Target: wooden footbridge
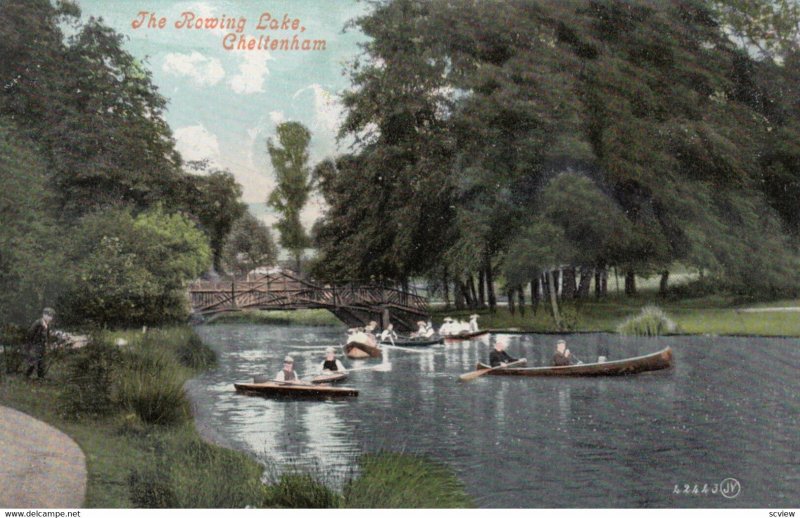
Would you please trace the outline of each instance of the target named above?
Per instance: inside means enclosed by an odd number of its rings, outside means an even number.
[[[283,270],[273,273],[268,273],[251,280],[197,281],[188,286],[193,314],[205,316],[227,312],[247,310],[277,310],[322,309],[328,310],[350,327],[359,327],[376,320],[383,328],[391,322],[398,330],[407,331],[416,330],[416,321],[429,319],[427,299],[414,292],[374,284],[362,285],[351,284],[333,285],[320,285]]]

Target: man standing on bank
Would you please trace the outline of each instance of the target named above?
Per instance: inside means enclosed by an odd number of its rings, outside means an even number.
[[[50,324],[53,319],[55,314],[54,310],[48,307],[43,310],[42,317],[33,323],[29,331],[28,336],[26,355],[27,364],[26,377],[30,378],[35,369],[39,378],[44,378],[47,370],[45,357],[47,346],[50,340]]]
[[[505,352],[507,345],[505,338],[497,337],[494,349],[490,353],[489,358],[490,366],[492,367],[505,366],[510,363],[518,361],[518,360],[512,357]]]

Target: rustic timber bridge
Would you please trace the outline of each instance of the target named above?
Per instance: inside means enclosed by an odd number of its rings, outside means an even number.
[[[416,321],[429,319],[427,299],[414,292],[374,284],[358,285],[354,284],[332,285],[321,285],[299,277],[284,270],[259,276],[251,280],[199,281],[190,284],[189,289],[193,315],[207,315],[246,310],[277,310],[322,309],[328,310],[350,327],[361,327],[372,321],[377,321],[383,328],[391,322],[398,330],[405,331],[416,330]]]

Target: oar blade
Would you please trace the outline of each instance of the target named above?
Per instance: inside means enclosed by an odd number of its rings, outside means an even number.
[[[481,369],[463,374],[459,376],[459,381],[470,381],[478,377],[479,377],[493,369]]]

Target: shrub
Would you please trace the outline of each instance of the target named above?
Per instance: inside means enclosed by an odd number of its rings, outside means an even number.
[[[130,475],[128,481],[131,500],[135,507],[144,508],[176,508],[178,500],[174,490],[169,479],[168,473],[162,469],[145,468],[140,470],[133,470]]]
[[[207,369],[215,365],[217,361],[216,353],[211,348],[204,344],[197,334],[193,334],[177,348],[177,356],[180,363],[184,366],[195,370]]]
[[[341,507],[342,497],[312,475],[308,473],[294,472],[283,474],[276,484],[267,487],[264,507],[281,508],[334,508]]]
[[[417,456],[397,453],[385,452],[384,453],[363,455],[360,461],[361,471],[360,476],[346,484],[344,490],[344,506],[350,508],[463,508],[472,506],[472,500],[466,493],[462,484],[447,467]]]
[[[68,364],[66,386],[62,395],[65,411],[67,415],[74,418],[83,415],[106,415],[112,413],[115,409],[113,373],[120,363],[120,353],[116,347],[101,341],[91,341],[87,346],[77,351]]]
[[[651,305],[643,307],[640,314],[629,318],[617,327],[617,332],[620,334],[638,336],[656,336],[673,333],[677,331],[677,324],[669,318],[664,311],[657,307]]]
[[[2,329],[2,333],[0,333],[0,342],[3,346],[3,361],[5,372],[10,373],[21,372],[24,362],[24,345],[27,338],[27,334],[24,328],[11,324],[7,324]]]

